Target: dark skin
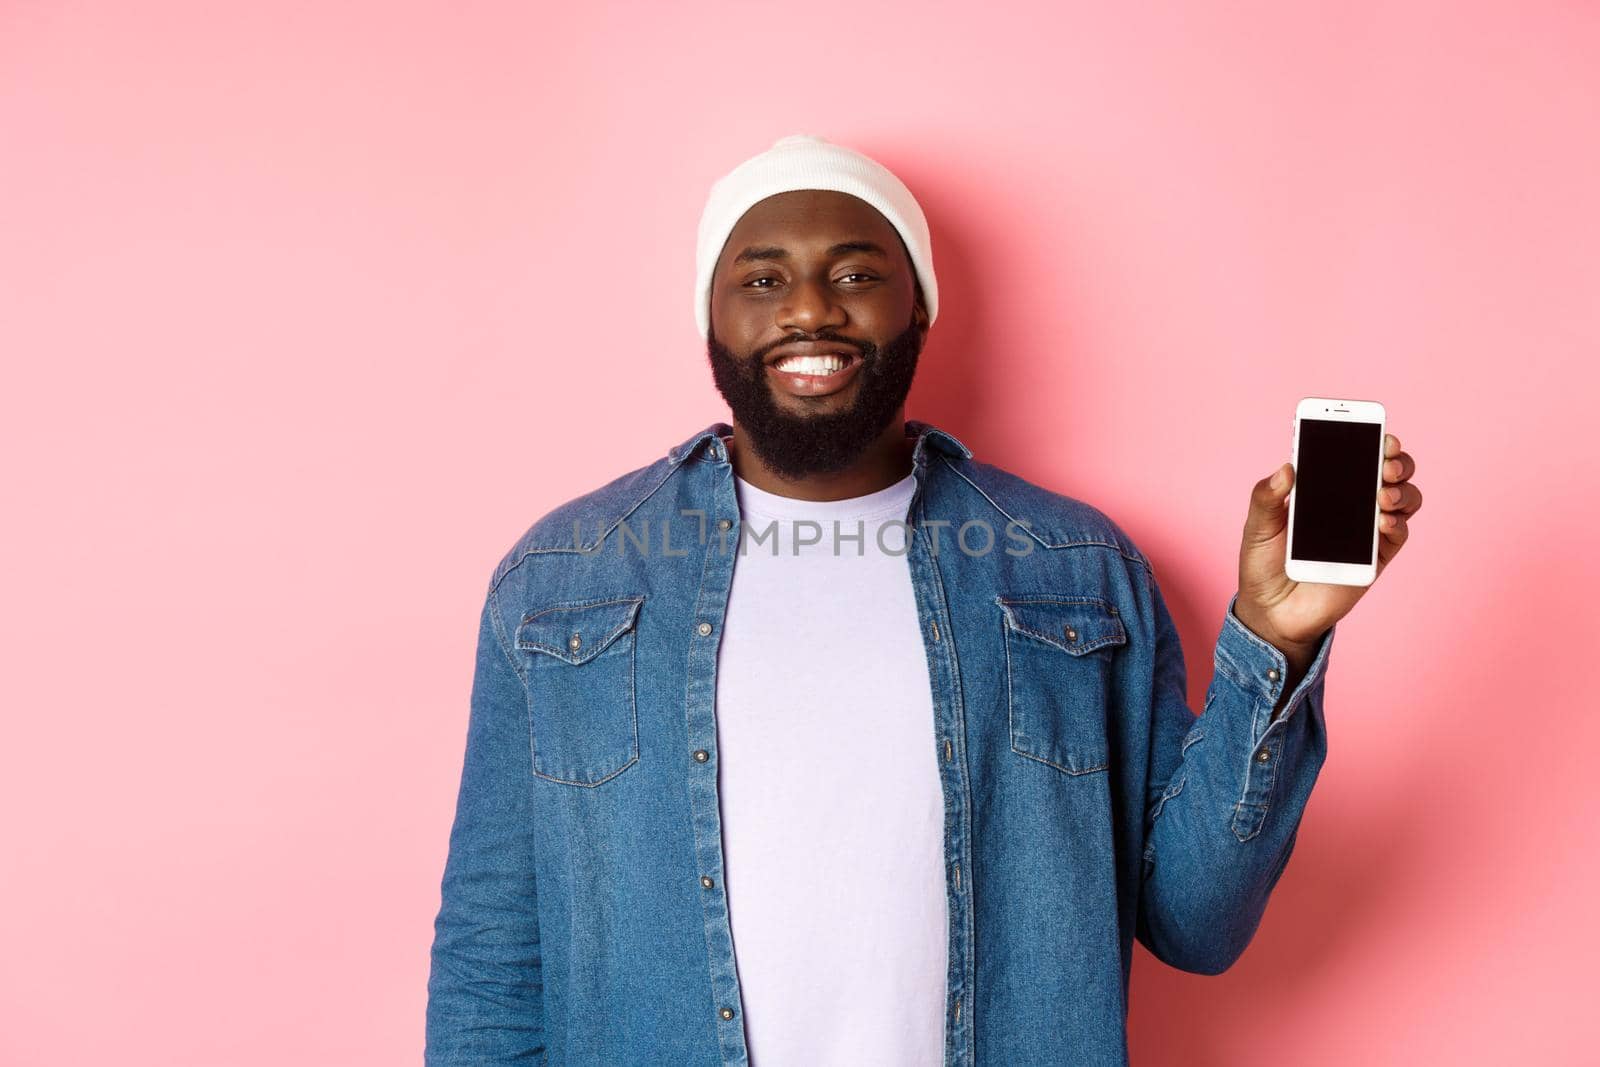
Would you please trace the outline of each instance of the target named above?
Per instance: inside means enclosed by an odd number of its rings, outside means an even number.
[[[759,360],[797,338],[815,340],[822,335],[885,347],[912,324],[923,341],[929,324],[911,261],[893,225],[866,202],[847,194],[823,190],[795,190],[766,198],[750,208],[732,230],[713,273],[709,311],[713,336],[742,363]],[[1320,639],[1370,588],[1290,581],[1285,573],[1288,496],[1297,472],[1286,462],[1252,488],[1239,559],[1239,594],[1235,610],[1240,623],[1284,654],[1286,675],[1274,716],[1280,715],[1308,668]],[[885,489],[910,473],[913,443],[904,436],[903,402],[875,439],[844,469],[789,479],[769,468],[753,448],[742,447],[742,431],[736,415],[729,457],[736,473],[759,489],[794,498],[823,501],[859,496]],[[1404,545],[1422,497],[1412,478],[1417,464],[1392,433],[1384,441],[1377,572],[1380,576]],[[797,396],[773,390],[782,411],[795,416],[850,410],[860,393],[860,375],[836,393],[818,396]],[[877,250],[834,247],[846,242],[870,242]]]
[[[796,190],[768,197],[750,208],[732,230],[713,273],[709,315],[714,336],[743,360],[758,360],[796,337],[831,334],[850,341],[885,346],[914,321],[924,341],[929,323],[913,267],[895,228],[870,205],[853,196],[829,190]],[[910,473],[913,442],[905,438],[903,404],[876,439],[846,469],[789,479],[768,468],[754,450],[741,447],[742,429],[735,415],[729,457],[736,474],[762,490],[794,498],[823,501],[859,496],[885,489]],[[854,403],[860,384],[859,376],[840,391],[826,396],[798,397],[775,391],[776,403],[793,415],[844,410]],[[870,243],[882,251],[834,248],[844,243]],[[756,258],[739,258],[748,249],[763,251]]]

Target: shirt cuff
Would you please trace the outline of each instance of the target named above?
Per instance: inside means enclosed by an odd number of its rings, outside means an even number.
[[[1259,697],[1270,723],[1271,710],[1276,707],[1287,679],[1287,660],[1281,651],[1252,631],[1239,620],[1234,610],[1238,595],[1236,591],[1229,601],[1215,653],[1215,666],[1226,673],[1237,685]],[[1286,704],[1278,720],[1289,720],[1305,699],[1305,695],[1315,688],[1324,676],[1336,626],[1330,626],[1321,637],[1310,665]]]

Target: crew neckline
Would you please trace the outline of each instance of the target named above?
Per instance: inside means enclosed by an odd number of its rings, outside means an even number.
[[[761,489],[734,473],[736,492],[741,513],[780,519],[867,519],[893,515],[903,519],[915,490],[915,473],[910,471],[901,479],[882,489],[853,497],[823,501],[811,500],[781,495]]]

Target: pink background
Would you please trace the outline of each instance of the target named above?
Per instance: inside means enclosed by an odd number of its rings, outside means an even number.
[[[1156,561],[1185,639],[1194,707],[1203,700],[1251,485],[1287,458],[1294,401],[1314,393],[1384,400],[1427,501],[1398,560],[1339,629],[1326,690],[1331,752],[1290,864],[1247,956],[1219,978],[1179,974],[1138,949],[1130,1023],[1135,1064],[1593,1063],[1596,845],[1596,455],[1591,408],[1600,373],[1600,10],[1591,4],[1230,4],[1111,16],[1098,5],[695,5],[340,4],[0,3],[0,421],[9,512],[4,556],[0,1061],[9,1064],[388,1064],[420,1061],[428,952],[464,740],[476,615],[490,568],[532,519],[725,416],[691,314],[693,231],[710,181],[787,132],[816,132],[876,155],[917,191],[932,222],[943,304],[910,405],[993,461],[1107,510]]]

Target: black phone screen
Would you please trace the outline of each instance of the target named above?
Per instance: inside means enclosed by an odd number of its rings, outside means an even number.
[[[1360,564],[1372,564],[1381,423],[1301,419],[1297,453],[1292,558],[1299,560]]]

